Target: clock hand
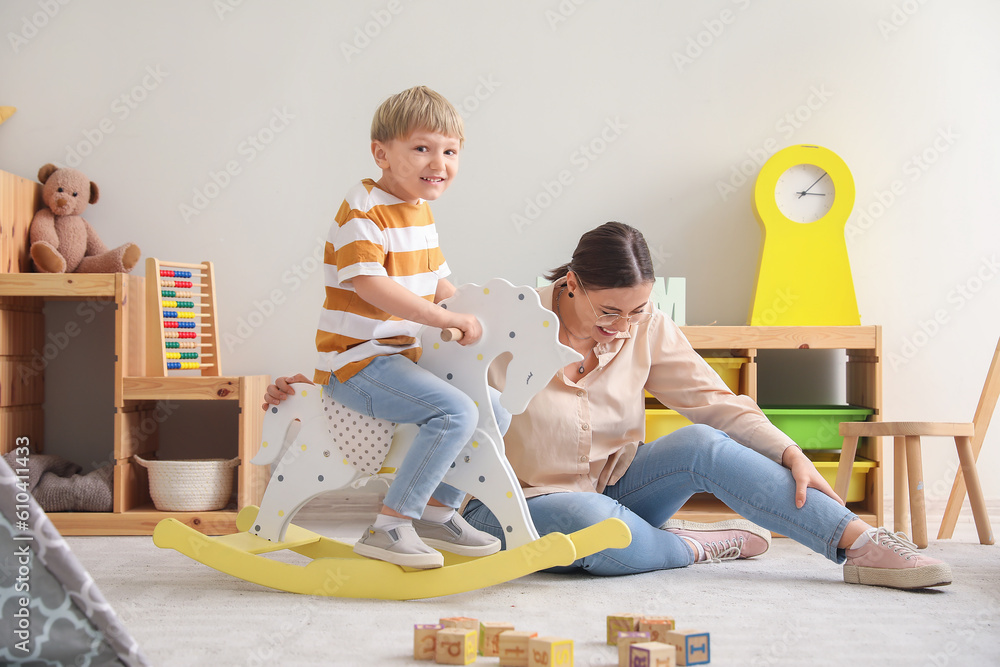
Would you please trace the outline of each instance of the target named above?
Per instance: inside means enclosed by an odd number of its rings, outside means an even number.
[[[800,191],[802,192],[797,192],[794,194],[798,194],[800,199],[801,198],[806,195],[817,196],[826,196],[826,193],[814,193],[806,191]]]
[[[808,192],[818,183],[818,182],[828,175],[825,171],[816,181],[803,191],[797,193],[800,198],[806,194],[812,194]]]

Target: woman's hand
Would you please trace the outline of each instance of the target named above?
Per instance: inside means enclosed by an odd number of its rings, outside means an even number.
[[[790,470],[796,485],[795,500],[796,507],[800,508],[805,504],[807,495],[807,487],[815,488],[832,498],[842,505],[846,505],[844,501],[834,492],[832,488],[798,446],[789,446],[784,451],[782,457],[782,465]]]
[[[288,377],[278,377],[275,382],[267,387],[264,399],[265,403],[261,406],[265,412],[268,405],[278,405],[290,395],[295,394],[295,389],[290,385],[293,383],[302,383],[315,384],[300,373],[294,376]]]

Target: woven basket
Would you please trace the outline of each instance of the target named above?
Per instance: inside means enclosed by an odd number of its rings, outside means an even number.
[[[147,460],[135,455],[134,460],[148,470],[151,497],[157,510],[164,511],[209,511],[223,509],[228,503],[231,495],[233,478],[232,469],[240,463],[240,459],[162,460]]]

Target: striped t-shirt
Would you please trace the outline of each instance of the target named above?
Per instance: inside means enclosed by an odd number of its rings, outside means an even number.
[[[438,237],[429,205],[424,199],[415,204],[409,204],[378,188],[373,180],[365,179],[349,191],[331,226],[325,247],[324,258],[325,300],[321,314],[316,339],[319,359],[313,380],[320,384],[328,384],[331,373],[342,383],[364,368],[375,356],[400,353],[417,362],[421,351],[417,334],[421,325],[392,315],[362,300],[355,292],[351,280],[358,275],[388,276],[421,298],[433,301],[439,279],[451,274],[438,244]]]

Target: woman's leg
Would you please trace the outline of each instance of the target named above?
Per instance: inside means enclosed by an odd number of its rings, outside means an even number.
[[[607,518],[617,518],[626,523],[632,533],[632,541],[628,547],[621,549],[608,549],[577,560],[570,566],[549,569],[553,572],[568,572],[582,569],[594,575],[612,576],[687,566],[693,562],[694,554],[681,538],[650,524],[616,501],[602,494],[582,492],[551,493],[528,499],[528,508],[537,530],[541,535],[556,532],[568,534],[595,524]],[[487,507],[477,500],[472,500],[466,508],[464,517],[473,527],[503,539],[503,533],[497,520]]]
[[[615,499],[654,526],[661,526],[695,493],[708,491],[737,513],[762,527],[790,537],[837,563],[844,563],[844,550],[837,548],[844,530],[857,515],[818,490],[809,488],[804,507],[795,508],[795,484],[789,469],[734,441],[721,431],[702,425],[692,425],[641,446],[625,475],[613,486],[606,487],[605,494]]]

